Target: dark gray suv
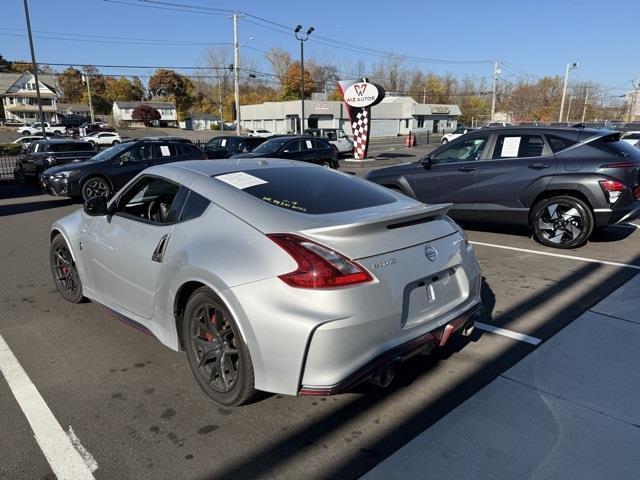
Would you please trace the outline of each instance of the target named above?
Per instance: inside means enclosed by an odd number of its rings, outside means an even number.
[[[458,220],[509,223],[529,225],[536,239],[545,245],[560,248],[575,248],[585,243],[594,229],[631,220],[640,216],[640,150],[620,140],[620,132],[586,129],[530,127],[484,129],[469,133],[437,149],[419,162],[374,170],[367,175],[367,179],[397,190],[426,203],[454,203],[449,215]]]

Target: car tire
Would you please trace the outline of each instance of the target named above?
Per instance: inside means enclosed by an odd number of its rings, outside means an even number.
[[[94,150],[96,147],[96,143],[93,141],[88,141],[88,142]]]
[[[24,130],[18,133],[22,134],[20,135],[26,136],[31,135],[31,132],[28,130]]]
[[[14,179],[18,185],[23,185],[27,184],[27,178],[24,173],[24,171],[21,166],[20,168],[16,168],[13,173],[14,175]]]
[[[442,145],[443,143],[443,145],[448,143],[449,140],[445,138],[442,138],[441,143]]]
[[[330,161],[326,160],[320,162],[320,165],[326,168],[333,168],[332,163]]]
[[[567,195],[563,195],[541,200],[534,205],[530,217],[530,223],[535,239],[542,244],[553,248],[568,249],[580,247],[586,243],[594,228],[594,217],[590,208],[583,200]]]
[[[241,336],[235,320],[227,308],[214,292],[207,287],[201,287],[192,294],[187,303],[182,324],[182,337],[190,368],[200,388],[214,401],[228,407],[240,405],[249,401],[255,394],[254,372],[249,352]]]
[[[117,145],[121,143],[119,140],[115,140],[112,142],[112,146],[113,146]]]
[[[110,198],[111,194],[111,187],[108,181],[102,177],[90,177],[82,184],[81,191],[83,200],[86,201],[91,198],[98,196],[103,196],[108,199]]]
[[[64,299],[73,303],[79,303],[84,299],[82,285],[75,262],[66,241],[62,235],[58,234],[54,238],[50,245],[50,267],[53,279],[57,289]]]
[[[55,135],[62,135],[62,131],[58,130],[54,130],[51,132]]]

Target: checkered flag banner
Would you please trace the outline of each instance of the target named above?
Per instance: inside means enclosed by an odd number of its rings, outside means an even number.
[[[364,78],[360,81],[339,81],[338,84],[349,116],[353,139],[353,152],[355,160],[362,160],[366,159],[370,136],[371,114],[371,107],[382,101],[385,95],[384,89],[380,86],[375,84],[370,83]]]
[[[355,118],[351,125],[353,136],[353,149],[354,159],[359,160],[364,160],[367,155],[369,139],[369,126],[370,110],[369,106],[364,108],[353,108],[358,112],[355,112]]]

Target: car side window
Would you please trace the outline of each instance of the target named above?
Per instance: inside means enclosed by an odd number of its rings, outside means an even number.
[[[488,140],[488,136],[470,138],[454,142],[435,154],[431,156],[431,164],[441,164],[479,160],[483,152]]]
[[[565,149],[577,143],[576,141],[564,138],[554,135],[547,134],[546,136],[552,151],[556,153]]]
[[[219,148],[220,144],[220,139],[218,138],[210,140],[206,145],[206,148],[213,149],[215,149]]]
[[[193,191],[189,191],[188,196],[181,211],[179,219],[180,222],[189,220],[201,216],[210,204],[209,200],[201,195]]]
[[[538,157],[542,155],[544,148],[544,141],[541,135],[499,135],[497,139],[492,158],[495,159],[520,158]]]
[[[324,149],[329,148],[327,143],[326,143],[321,140],[314,139],[313,141],[315,150],[316,149]]]
[[[121,162],[132,162],[139,161],[140,159],[140,148],[136,146],[135,146],[131,148],[122,153],[117,159]]]
[[[178,155],[176,144],[170,143],[159,144],[155,145],[156,148],[154,154],[154,159],[161,159],[169,157],[173,157]]]
[[[178,207],[178,203],[184,202],[184,195],[180,197],[178,193],[181,187],[177,184],[158,177],[142,177],[133,185],[118,199],[114,213],[136,220],[157,224],[172,223],[172,219],[177,215],[171,215],[172,210],[175,211]]]
[[[301,148],[299,140],[294,140],[289,142],[285,145],[285,146],[283,150],[285,152],[297,152],[301,150]]]

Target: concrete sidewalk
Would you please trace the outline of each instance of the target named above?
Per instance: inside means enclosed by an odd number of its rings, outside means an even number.
[[[640,358],[640,277],[639,274],[607,298],[581,316],[495,380],[365,475],[364,480],[415,479],[516,479],[522,478],[593,479],[640,479],[640,370],[637,363]]]

